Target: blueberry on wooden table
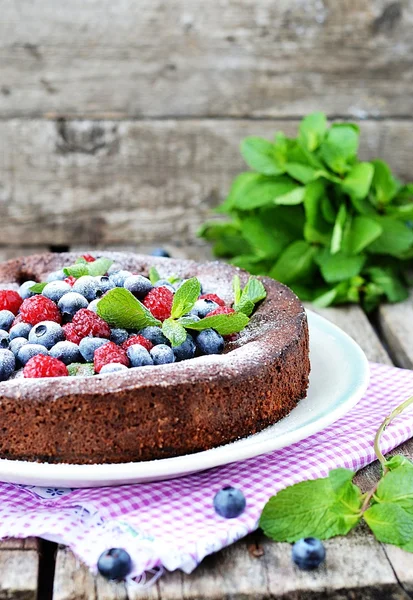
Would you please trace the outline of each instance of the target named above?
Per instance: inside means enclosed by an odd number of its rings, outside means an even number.
[[[161,257],[166,257],[170,258],[170,255],[165,249],[161,248],[155,248],[151,253],[152,256]]]
[[[303,538],[294,543],[292,547],[292,560],[301,570],[312,570],[317,568],[324,561],[326,554],[323,543],[319,539],[312,537],[306,537],[308,538]]]
[[[213,502],[216,513],[225,518],[235,518],[239,516],[244,512],[246,505],[246,500],[244,495],[241,490],[238,489],[231,486],[224,486],[215,496]]]
[[[118,580],[123,579],[131,572],[131,559],[129,554],[122,548],[112,548],[103,552],[99,557],[97,567],[101,575],[106,578],[112,580]]]

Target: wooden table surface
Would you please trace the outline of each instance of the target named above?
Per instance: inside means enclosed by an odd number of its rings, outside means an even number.
[[[109,583],[99,576],[94,578],[76,559],[70,550],[42,540],[8,540],[0,543],[0,599],[78,600],[163,599],[173,600],[258,599],[281,598],[291,600],[324,599],[407,599],[413,594],[413,555],[394,547],[376,542],[366,527],[360,526],[347,537],[326,541],[327,557],[325,565],[314,573],[300,572],[290,561],[290,545],[271,542],[258,533],[250,535],[227,549],[209,557],[189,576],[179,572],[165,573],[152,588],[142,590],[135,586]],[[333,308],[316,311],[348,332],[361,346],[370,360],[413,369],[413,296],[402,304],[382,306],[370,321],[358,307]],[[366,489],[378,477],[378,464],[374,463],[357,474],[358,483]],[[411,441],[404,444],[400,450],[413,455],[413,445]]]

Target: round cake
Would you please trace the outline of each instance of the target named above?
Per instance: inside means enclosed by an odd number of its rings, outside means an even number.
[[[260,278],[268,295],[256,308],[248,324],[234,340],[226,342],[223,354],[196,357],[182,362],[129,369],[125,371],[89,377],[63,377],[30,379],[18,378],[0,382],[0,457],[21,460],[83,464],[143,461],[177,456],[206,450],[258,432],[287,415],[306,394],[310,369],[307,320],[302,304],[289,288],[269,278]],[[237,274],[244,286],[250,276],[246,272],[221,262],[196,263],[192,261],[152,257],[128,253],[99,252],[99,256],[111,258],[127,270],[147,276],[150,267],[156,267],[163,278],[173,274],[183,279],[197,277],[202,285],[203,292],[217,294],[229,304],[233,301],[232,280]],[[0,289],[18,289],[22,283],[31,280],[42,282],[48,273],[74,263],[78,255],[70,253],[54,254],[50,253],[19,258],[0,264]]]

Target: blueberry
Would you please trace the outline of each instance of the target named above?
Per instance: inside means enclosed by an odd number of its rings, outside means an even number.
[[[154,287],[158,288],[159,287],[164,287],[168,289],[173,293],[175,293],[175,287],[168,281],[163,279],[159,279],[154,285]]]
[[[77,279],[72,288],[72,292],[78,293],[86,298],[90,302],[103,295],[103,293],[98,284],[97,278],[90,276],[83,276]]]
[[[148,326],[139,331],[139,334],[149,340],[155,346],[159,344],[163,344],[170,345],[169,341],[164,335],[160,327],[154,326]]]
[[[101,294],[97,293],[97,297],[104,294],[115,287],[113,283],[110,279],[109,276],[98,276],[100,277],[95,277],[95,280],[98,287],[98,290],[100,290]]]
[[[36,282],[32,280],[31,280],[24,282],[20,287],[18,291],[19,295],[24,299],[26,299],[35,295],[35,293],[30,291],[31,287],[36,284]]]
[[[176,361],[180,361],[190,359],[194,357],[196,347],[192,337],[190,334],[187,334],[186,340],[180,345],[173,348],[173,352],[175,356]]]
[[[10,350],[4,349],[0,349],[0,381],[4,381],[8,379],[12,374],[15,368],[15,358],[14,354]]]
[[[28,340],[26,338],[22,337],[15,337],[10,341],[9,348],[13,353],[16,357],[22,345],[28,344]]]
[[[292,560],[301,570],[312,570],[317,568],[325,559],[326,553],[323,543],[319,539],[312,537],[306,537],[308,538],[303,538],[294,543],[292,547]]]
[[[50,282],[58,280],[63,280],[67,277],[63,270],[59,270],[49,273],[49,274],[46,279],[46,282]]]
[[[198,316],[200,318],[204,318],[211,312],[220,307],[217,303],[209,299],[201,299],[196,301],[191,311],[191,316],[194,315]]]
[[[152,358],[154,365],[166,364],[175,362],[175,356],[172,349],[169,346],[162,344],[154,346],[150,351],[150,354]]]
[[[127,340],[129,336],[128,332],[124,329],[114,328],[116,329],[111,329],[110,341],[114,342],[115,344],[120,345],[125,341]]]
[[[225,343],[223,337],[214,330],[209,328],[200,332],[197,337],[196,341],[196,345],[201,354],[219,354],[223,351]]]
[[[116,287],[123,287],[126,280],[128,278],[132,276],[132,273],[128,271],[124,270],[119,270],[114,273],[110,274],[109,278],[112,284]]]
[[[56,344],[50,349],[50,355],[53,357],[58,359],[67,365],[78,362],[82,360],[82,356],[79,350],[79,346],[73,342],[67,341],[61,341]]]
[[[132,566],[131,559],[128,553],[123,548],[112,548],[105,551],[99,557],[97,565],[99,573],[106,578],[112,580],[123,579],[130,573]]]
[[[152,256],[170,258],[170,253],[169,255],[168,251],[163,248],[155,248],[151,253]]]
[[[88,308],[88,302],[85,297],[78,293],[74,292],[68,292],[59,300],[58,305],[59,310],[60,310],[65,321],[67,321],[71,319],[77,311],[83,308]]]
[[[32,327],[28,339],[30,344],[40,344],[48,349],[50,349],[60,341],[64,340],[64,332],[62,327],[54,321],[43,321]]]
[[[100,347],[104,345],[109,342],[109,340],[101,338],[85,337],[80,341],[79,348],[81,354],[86,361],[87,362],[93,362],[94,356],[95,351]]]
[[[16,338],[24,337],[22,338],[28,338],[28,336],[32,327],[31,325],[27,323],[21,322],[22,323],[18,323],[12,327],[11,328],[9,332],[10,337],[10,341]]]
[[[109,276],[122,270],[122,266],[118,263],[114,262],[110,267],[107,272]]]
[[[15,317],[13,313],[11,311],[7,310],[0,310],[0,329],[4,330],[9,331],[10,328]]]
[[[9,335],[9,334],[7,331],[0,329],[0,348],[8,348],[10,340]]]
[[[142,300],[149,292],[153,287],[149,279],[141,275],[132,275],[125,280],[124,284],[124,288],[128,290],[133,293],[135,297]]]
[[[241,490],[238,489],[231,486],[224,486],[215,496],[213,502],[216,513],[225,518],[235,518],[239,516],[244,512],[246,505],[246,500],[244,495]]]
[[[89,303],[89,304],[87,308],[92,311],[96,313],[97,315],[97,306],[100,299],[101,298],[98,298]]]
[[[100,374],[116,372],[121,371],[128,371],[128,367],[122,364],[118,363],[108,363],[101,368],[100,373]]]
[[[24,365],[34,356],[39,355],[37,354],[49,355],[48,351],[43,345],[37,344],[27,343],[21,347],[17,354],[17,358],[22,365]]]
[[[134,344],[127,349],[127,355],[130,361],[132,367],[139,367],[143,366],[152,365],[153,361],[151,356],[147,350],[142,346],[138,344]]]
[[[49,283],[45,286],[42,292],[42,295],[48,298],[56,303],[59,301],[62,296],[71,291],[71,286],[67,282],[58,280]]]

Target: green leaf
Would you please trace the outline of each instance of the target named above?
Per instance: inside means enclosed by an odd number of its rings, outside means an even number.
[[[176,319],[190,311],[199,297],[201,290],[201,285],[199,281],[195,276],[182,284],[180,288],[176,292],[174,296],[171,312],[171,318]]]
[[[304,237],[308,242],[319,243],[326,245],[330,245],[331,237],[331,226],[325,219],[323,213],[323,201],[327,199],[326,192],[325,183],[319,180],[311,183],[306,186],[306,191],[304,199],[304,206],[306,218],[306,222],[304,228]],[[334,210],[332,215],[334,223],[336,217]]]
[[[278,256],[285,246],[291,241],[291,237],[288,232],[279,227],[275,226],[271,223],[262,219],[261,215],[249,215],[242,218],[242,232],[243,236],[248,242],[255,253],[264,258],[268,257],[274,259]]]
[[[341,247],[343,235],[344,227],[347,217],[347,209],[345,204],[341,204],[336,219],[333,230],[330,249],[332,254],[335,254],[339,252]]]
[[[330,472],[328,478],[305,481],[282,490],[268,501],[263,510],[259,523],[265,534],[276,541],[285,542],[294,542],[303,537],[315,537],[321,539],[327,539],[337,535],[345,535],[359,522],[361,515],[360,511],[362,503],[361,491],[351,481],[355,473],[346,469],[337,469]]]
[[[299,163],[287,163],[285,167],[285,171],[293,178],[301,183],[306,184],[316,179],[319,175],[319,171],[310,166]]]
[[[234,303],[234,309],[238,312],[244,313],[246,316],[250,316],[254,310],[255,304],[264,299],[267,294],[264,286],[258,279],[250,277],[246,285],[242,291],[239,301]]]
[[[93,363],[72,363],[67,366],[69,376],[84,376],[82,377],[92,376],[95,374],[94,365]]]
[[[400,221],[392,219],[391,217],[377,217],[376,220],[382,229],[381,235],[372,243],[368,247],[368,252],[379,254],[388,254],[397,257],[401,255],[406,251],[410,249],[413,244],[413,231],[404,223]]]
[[[113,260],[103,257],[102,257],[92,262],[79,262],[63,269],[64,273],[68,276],[72,276],[76,278],[80,278],[82,276],[91,276],[96,277],[105,275],[110,267],[113,263]]]
[[[173,274],[167,278],[167,281],[172,285],[181,281],[181,278],[175,274]]]
[[[252,137],[252,136],[244,139],[240,146],[241,153],[245,161],[251,168],[260,173],[266,175],[277,175],[281,174],[285,171],[280,164],[276,160],[274,144],[260,137]]]
[[[357,216],[352,219],[349,231],[345,241],[345,250],[350,254],[358,254],[381,235],[383,229],[377,221],[368,217],[362,216]]]
[[[403,509],[399,504],[384,503],[382,504],[373,504],[364,514],[364,518],[377,539],[381,542],[395,545],[409,552],[413,552],[413,520],[411,512]]]
[[[161,278],[160,274],[154,266],[151,266],[149,270],[149,278],[152,285],[155,285]]]
[[[350,124],[335,124],[329,130],[325,139],[320,148],[320,152],[321,156],[327,165],[336,173],[342,175],[349,171],[351,164],[356,157],[357,153],[359,138],[359,130],[357,126]]]
[[[383,206],[389,203],[395,196],[399,188],[399,186],[388,165],[383,160],[373,160],[372,164],[374,168],[373,184],[372,185],[378,205]]]
[[[242,292],[241,291],[240,279],[238,275],[234,275],[233,280],[234,303],[234,305],[238,303],[241,297]]]
[[[342,183],[343,188],[351,197],[358,199],[364,199],[368,195],[373,178],[374,168],[372,164],[367,162],[361,162],[353,166],[352,170],[348,173]]]
[[[325,114],[320,112],[315,112],[305,117],[301,122],[299,128],[299,138],[302,143],[308,150],[312,152],[318,148],[324,137],[327,129],[327,123]]]
[[[242,195],[238,195],[234,202],[234,208],[241,210],[249,210],[268,205],[273,203],[277,197],[281,197],[296,189],[296,184],[289,178],[284,176],[274,177],[269,177],[258,174],[256,178],[244,187]]]
[[[46,286],[47,284],[47,282],[40,282],[42,283],[37,283],[30,287],[29,290],[30,291],[37,294],[41,294]]]
[[[350,256],[340,253],[333,255],[326,250],[318,255],[316,260],[320,268],[323,278],[329,283],[334,283],[343,281],[353,277],[359,274],[365,263],[366,257],[360,255],[354,256]]]
[[[178,322],[171,318],[165,320],[162,324],[162,331],[165,336],[171,343],[172,347],[178,346],[185,342],[187,335],[185,328]]]
[[[298,186],[288,192],[278,196],[274,200],[275,205],[295,205],[300,204],[303,202],[305,194],[305,187],[301,186]]]
[[[119,287],[108,291],[99,301],[97,305],[97,314],[107,322],[110,326],[129,330],[140,329],[150,325],[160,326],[161,322],[154,317],[148,309],[127,290]]]
[[[393,303],[405,300],[409,296],[408,291],[398,275],[393,271],[391,267],[370,267],[367,272],[374,283],[382,289],[388,301]]]
[[[284,283],[288,284],[292,282],[302,280],[308,277],[314,271],[314,258],[317,252],[316,248],[304,241],[297,241],[289,245],[280,256],[270,272],[270,276]]]
[[[236,313],[207,316],[199,321],[192,321],[190,317],[181,317],[178,322],[186,328],[201,331],[205,329],[212,328],[222,335],[228,335],[239,332],[245,328],[249,321],[248,317],[242,313],[234,312]]]

